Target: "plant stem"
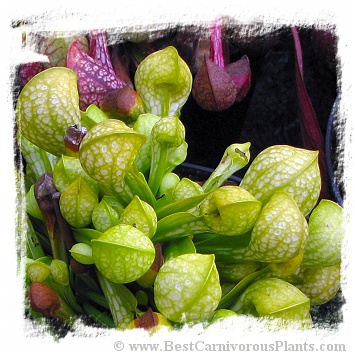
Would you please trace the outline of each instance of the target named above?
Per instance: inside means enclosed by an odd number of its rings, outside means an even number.
[[[27,250],[27,256],[32,259],[35,260],[44,256],[45,256],[45,254],[41,245],[38,239],[36,231],[35,231],[31,221],[27,215],[27,238],[26,242]]]
[[[148,183],[151,190],[154,195],[156,195],[158,191],[164,174],[167,161],[167,157],[168,145],[164,144],[155,143],[152,148],[153,152]]]
[[[112,282],[106,278],[97,270],[96,270],[100,285],[107,301],[113,318],[114,323],[116,328],[125,328],[134,318],[134,313],[136,310],[137,305],[137,301],[133,294],[122,284],[117,284]]]
[[[223,51],[222,30],[222,21],[219,17],[215,22],[210,28],[210,40],[211,38],[210,47],[210,59],[222,69],[224,70],[225,68],[225,64]]]
[[[96,308],[91,304],[87,302],[86,302],[82,304],[85,312],[92,317],[99,323],[105,327],[108,328],[115,328],[115,324],[112,318]]]
[[[132,192],[133,194],[138,196],[141,200],[146,202],[153,207],[155,206],[156,199],[147,182],[143,174],[139,171],[136,163],[134,162],[130,169],[125,177],[125,182]]]
[[[105,297],[101,294],[94,291],[89,291],[85,289],[82,289],[80,292],[81,295],[100,306],[107,309],[110,309],[109,305]]]
[[[165,217],[159,221],[158,221],[156,233],[152,239],[153,243],[159,242],[163,242],[184,237],[191,235],[203,233],[208,232],[209,228],[205,224],[200,216],[196,216],[191,213],[187,212],[178,212]]]

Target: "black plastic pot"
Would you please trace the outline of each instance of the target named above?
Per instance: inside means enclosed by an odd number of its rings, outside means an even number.
[[[339,94],[335,101],[328,121],[326,134],[325,145],[327,165],[329,174],[332,192],[338,204],[343,205],[343,199],[345,194],[344,179],[343,177],[344,173],[344,143],[343,139],[344,127],[344,121],[340,117],[339,106],[341,98],[341,94]]]

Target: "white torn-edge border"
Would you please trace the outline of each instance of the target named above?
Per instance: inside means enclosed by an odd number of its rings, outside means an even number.
[[[0,130],[2,147],[1,158],[2,187],[1,204],[1,273],[1,325],[2,350],[13,353],[22,352],[28,355],[58,355],[65,353],[88,355],[101,355],[118,353],[130,354],[129,343],[159,343],[158,353],[176,352],[195,353],[207,348],[208,344],[222,345],[226,352],[237,354],[261,352],[267,346],[278,344],[283,352],[304,345],[303,353],[314,354],[309,345],[313,344],[317,348],[323,343],[345,344],[347,350],[344,355],[354,350],[351,338],[354,321],[354,260],[351,256],[354,249],[353,229],[352,224],[354,208],[352,169],[355,165],[353,151],[354,109],[352,103],[355,97],[352,83],[354,58],[353,54],[354,42],[350,7],[333,1],[250,1],[217,0],[213,2],[204,1],[180,0],[173,2],[156,0],[148,1],[60,1],[11,1],[6,6],[4,18],[1,22],[2,40],[6,45],[1,55],[3,75],[1,79],[4,101]],[[13,137],[14,112],[12,106],[12,81],[11,74],[18,64],[44,59],[22,45],[22,33],[28,31],[88,31],[92,29],[131,30],[157,29],[178,24],[207,24],[217,17],[225,15],[232,17],[242,23],[260,22],[271,26],[279,24],[310,24],[320,26],[335,22],[339,39],[338,46],[341,66],[339,84],[341,88],[340,117],[345,122],[344,137],[344,179],[346,183],[346,197],[344,209],[348,216],[346,240],[344,244],[344,256],[342,290],[346,301],[343,307],[343,322],[335,330],[317,329],[302,332],[290,329],[273,332],[266,328],[263,321],[242,317],[221,325],[215,325],[206,330],[201,326],[170,332],[161,332],[150,336],[144,331],[110,331],[84,327],[78,324],[74,335],[68,335],[57,343],[50,335],[33,327],[23,316],[23,290],[22,279],[18,271],[17,253],[18,243],[16,236],[17,227],[15,222],[19,222],[16,180],[14,172]],[[120,341],[124,343],[124,350],[119,352]],[[234,352],[231,344],[241,344]],[[262,353],[275,354],[270,351]]]

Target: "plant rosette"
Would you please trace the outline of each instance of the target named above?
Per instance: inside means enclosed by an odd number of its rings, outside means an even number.
[[[274,145],[263,150],[250,164],[239,185],[223,185],[229,178],[249,163],[251,142],[235,143],[228,146],[216,168],[202,184],[179,176],[173,170],[187,158],[188,144],[185,139],[185,128],[180,118],[181,109],[190,96],[193,82],[191,71],[174,47],[168,46],[141,59],[134,76],[134,90],[118,58],[113,67],[104,33],[90,34],[90,49],[70,40],[60,51],[61,64],[66,57],[68,67],[51,67],[37,74],[24,85],[17,102],[16,117],[19,130],[16,138],[26,163],[23,174],[28,212],[26,281],[35,311],[43,313],[43,298],[47,294],[55,304],[53,315],[64,302],[70,307],[70,316],[85,312],[105,326],[119,329],[168,325],[173,327],[188,323],[223,321],[228,316],[246,315],[277,318],[283,321],[296,321],[307,327],[311,326],[310,307],[331,300],[340,288],[341,245],[344,237],[344,217],[342,207],[328,200],[319,200],[322,185],[318,152],[285,145]],[[240,95],[244,96],[249,88],[250,74],[248,61],[243,60],[234,73],[222,66],[223,75],[228,75],[231,87],[244,84]],[[127,116],[119,110],[122,93],[133,105]],[[57,40],[50,42],[54,49],[63,42]],[[118,116],[114,118],[113,103]]]

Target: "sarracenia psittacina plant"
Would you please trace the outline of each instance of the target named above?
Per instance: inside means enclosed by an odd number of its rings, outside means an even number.
[[[229,315],[225,309],[234,309],[242,314],[269,315],[286,319],[308,321],[310,304],[324,303],[338,291],[340,279],[340,244],[343,234],[339,209],[323,201],[316,208],[320,187],[317,152],[280,145],[265,150],[251,164],[240,186],[221,186],[234,172],[248,164],[250,143],[229,145],[217,168],[204,184],[177,175],[171,171],[186,158],[185,129],[178,116],[191,90],[191,73],[174,48],[169,47],[144,59],[136,72],[137,98],[141,97],[146,113],[140,114],[134,123],[111,118],[112,110],[105,106],[119,92],[131,87],[113,88],[113,71],[108,69],[110,58],[103,36],[94,34],[91,38],[91,53],[84,55],[75,45],[71,45],[72,54],[78,54],[78,77],[71,69],[55,67],[42,72],[27,83],[18,101],[19,143],[23,137],[23,149],[29,175],[26,184],[29,219],[40,233],[36,235],[28,224],[26,284],[41,283],[52,289],[76,314],[88,314],[107,327],[126,328],[133,324],[151,308],[155,312],[178,326],[185,322],[207,322],[214,317]],[[80,77],[80,89],[86,109],[79,110],[76,80]],[[260,309],[258,298],[270,297],[264,310]],[[96,101],[96,89],[103,89],[101,106]],[[306,242],[308,230],[306,217],[310,213],[310,236]],[[42,249],[35,248],[38,243],[44,244]],[[324,240],[330,234],[333,238]]]
[[[139,65],[135,73],[134,80],[136,89],[144,104],[147,113],[151,113],[161,117],[170,116],[180,116],[180,110],[187,100],[191,91],[192,83],[192,76],[188,66],[179,55],[175,47],[169,46],[162,50],[157,51],[147,56]]]
[[[177,322],[188,322],[204,318],[211,314],[217,307],[222,294],[217,270],[215,264],[213,255],[206,255],[192,253],[180,255],[165,262],[160,269],[156,278],[154,285],[154,301],[159,311],[169,320]]]
[[[280,190],[289,193],[291,197],[295,200],[301,211],[305,216],[310,213],[317,203],[319,197],[321,186],[321,180],[318,162],[318,152],[290,146],[286,145],[275,145],[267,148],[257,155],[249,167],[240,184],[240,186],[249,192],[264,204],[265,204],[275,191]]]
[[[296,323],[303,327],[308,328],[312,326],[312,322],[310,312],[310,301],[308,297],[293,285],[281,279],[273,278],[265,278],[257,281],[250,285],[242,294],[231,309],[239,314],[245,314],[257,317],[265,317],[275,319],[281,319],[280,323]]]
[[[58,157],[66,153],[64,142],[65,134],[68,126],[73,125],[80,127],[80,119],[79,98],[77,84],[77,77],[74,71],[67,68],[57,67],[53,67],[41,72],[32,78],[26,85],[21,92],[18,99],[16,110],[16,118],[20,133],[31,142],[40,148]]]

